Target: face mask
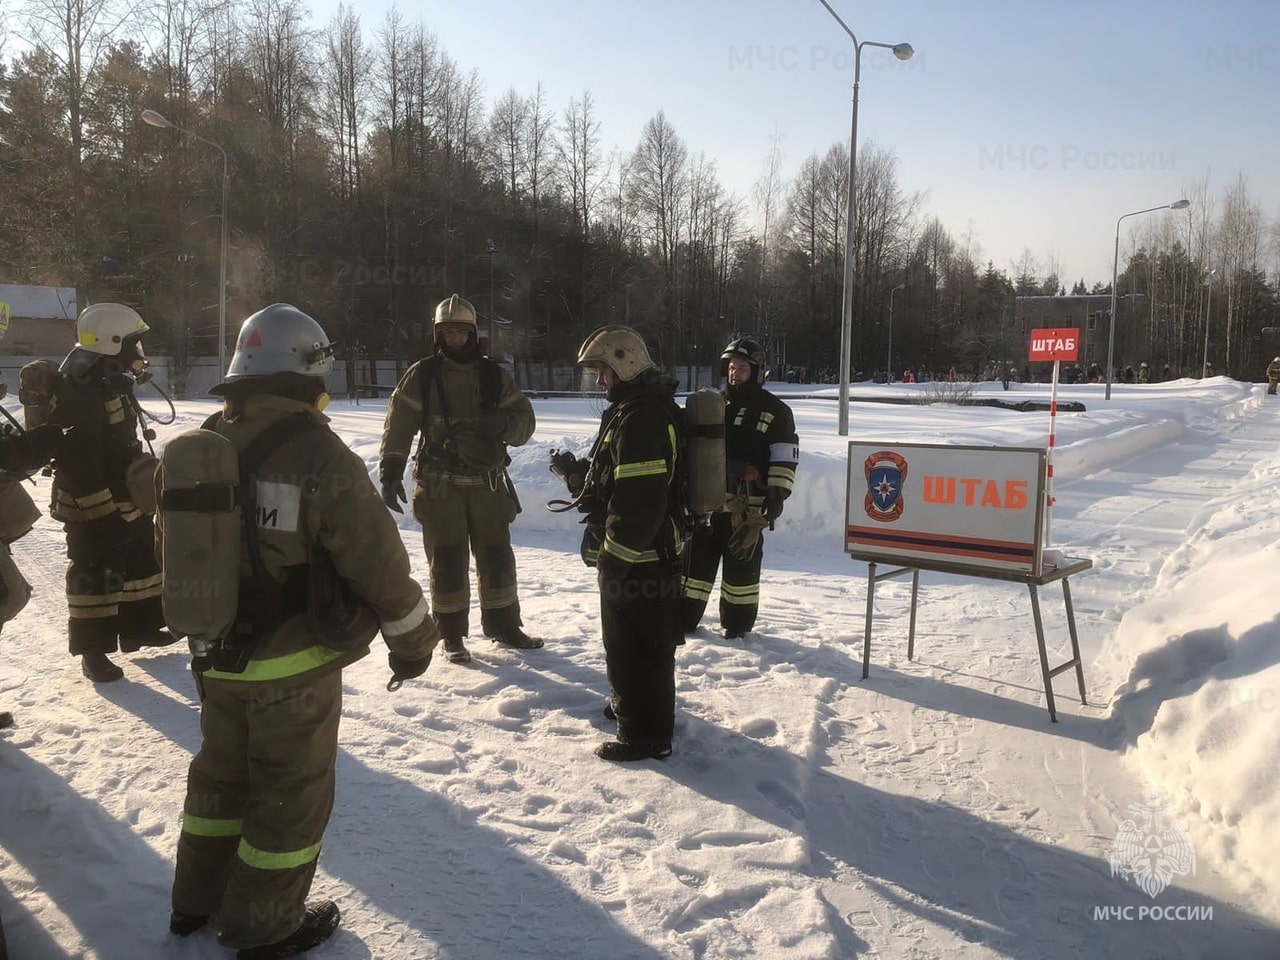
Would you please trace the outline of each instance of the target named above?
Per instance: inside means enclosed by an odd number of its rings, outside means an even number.
[[[318,411],[323,412],[329,404],[331,399],[329,394],[326,392],[322,392],[316,399],[314,403],[315,406]]]

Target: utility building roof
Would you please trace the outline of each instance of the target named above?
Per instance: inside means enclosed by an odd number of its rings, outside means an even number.
[[[78,314],[77,291],[72,287],[35,286],[31,285],[0,284],[0,302],[8,305],[11,317],[16,318],[75,320]]]

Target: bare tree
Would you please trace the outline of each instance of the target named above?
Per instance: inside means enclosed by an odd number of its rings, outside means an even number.
[[[1223,204],[1223,213],[1218,232],[1218,237],[1223,280],[1225,285],[1227,314],[1224,334],[1226,374],[1232,372],[1239,304],[1243,285],[1250,283],[1257,267],[1260,253],[1262,213],[1259,205],[1249,194],[1246,178],[1242,172],[1225,192]]]
[[[567,182],[574,223],[581,236],[589,235],[594,210],[601,185],[599,170],[600,162],[599,136],[600,122],[595,116],[593,99],[589,90],[584,90],[581,101],[572,98],[563,118],[562,129],[563,137],[558,146],[562,173]]]
[[[282,273],[288,273],[299,250],[299,226],[317,214],[314,206],[302,203],[298,188],[305,179],[299,170],[311,156],[303,156],[314,144],[315,63],[314,32],[307,24],[307,12],[302,0],[251,0],[248,12],[243,73],[247,89],[247,105],[256,111],[264,125],[261,137],[247,139],[244,147],[258,168],[257,201],[249,211],[260,218],[262,228],[264,283],[270,287]]]
[[[770,139],[770,146],[761,175],[753,186],[753,195],[761,226],[761,242],[760,275],[758,279],[759,298],[757,305],[757,315],[760,328],[765,331],[770,331],[771,282],[771,242],[778,229],[779,209],[782,202],[783,185],[781,174],[781,138],[776,132]]]
[[[822,311],[819,302],[820,275],[822,263],[827,260],[829,238],[825,234],[822,206],[824,189],[822,164],[818,156],[814,154],[806,158],[791,186],[787,204],[785,237],[788,245],[800,254],[800,265],[803,271],[802,281],[804,288],[806,311],[804,328],[809,331],[810,340],[816,333],[817,320]]]
[[[687,148],[661,111],[646,123],[640,142],[631,158],[628,197],[635,205],[641,227],[657,254],[668,292],[675,291],[678,274],[677,245],[679,240],[681,222],[688,191]]]
[[[526,130],[523,138],[527,155],[526,166],[529,190],[532,203],[532,213],[536,237],[540,221],[540,208],[545,184],[556,154],[556,146],[553,128],[554,116],[547,108],[543,84],[539,80],[534,94],[526,100]]]
[[[186,126],[192,105],[194,84],[198,76],[207,70],[208,52],[201,43],[215,14],[216,4],[210,0],[157,0],[150,13],[155,21],[156,40],[153,46],[153,54],[161,62],[165,83],[166,116],[181,125]]]
[[[82,197],[84,186],[84,101],[87,88],[104,55],[122,30],[134,15],[133,8],[123,8],[114,0],[25,0],[23,16],[34,45],[49,56],[60,68],[70,144],[68,162],[73,196]],[[73,234],[78,254],[83,241],[83,225],[79,204],[72,204]]]
[[[855,240],[858,257],[855,275],[864,306],[875,295],[878,287],[877,278],[887,269],[891,269],[901,257],[905,229],[914,215],[919,197],[905,197],[898,183],[896,172],[897,160],[891,152],[868,142],[861,148],[858,166],[858,194],[856,208]]]
[[[717,247],[718,217],[720,213],[723,191],[717,176],[715,164],[699,153],[689,164],[687,213],[684,219],[685,235],[683,245],[685,264],[681,274],[684,278],[684,289],[680,291],[680,307],[677,313],[679,333],[683,342],[688,345],[688,334],[693,333],[696,342],[699,323],[708,313],[714,287],[714,269]],[[686,322],[690,316],[694,319],[692,325]]]
[[[330,25],[325,43],[325,56],[320,66],[320,82],[324,98],[321,125],[329,134],[334,151],[333,163],[339,198],[350,199],[360,191],[360,151],[362,139],[366,132],[373,59],[361,33],[359,15],[341,4]]]
[[[511,202],[517,203],[528,178],[528,145],[529,115],[528,103],[512,86],[494,104],[489,123],[489,140],[495,168]]]

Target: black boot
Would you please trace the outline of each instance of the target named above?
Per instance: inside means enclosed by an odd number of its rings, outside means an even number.
[[[608,741],[597,747],[594,753],[601,759],[618,762],[638,761],[652,758],[657,759],[665,759],[671,755],[672,749],[671,744],[646,741],[624,743],[617,741]]]
[[[96,683],[103,683],[117,680],[123,677],[124,673],[120,667],[111,661],[105,653],[87,653],[82,655],[82,671],[85,676]]]
[[[466,664],[471,662],[471,654],[464,644],[462,637],[444,637],[443,644],[449,662],[457,664]]]
[[[274,960],[291,956],[308,951],[331,937],[340,924],[340,913],[336,904],[329,900],[319,900],[307,905],[305,917],[300,927],[290,936],[273,944],[241,949],[237,953],[238,960]]]
[[[210,918],[206,915],[185,914],[175,910],[171,914],[169,926],[170,932],[178,936],[185,937],[190,935],[205,926]]]
[[[544,644],[543,639],[530,637],[518,626],[510,629],[495,633],[493,637],[494,641],[500,644],[521,649],[534,649],[541,648]]]

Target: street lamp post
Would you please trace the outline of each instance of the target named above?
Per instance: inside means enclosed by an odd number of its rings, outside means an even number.
[[[848,171],[847,223],[841,333],[838,432],[842,436],[848,436],[849,395],[855,255],[855,213],[858,100],[860,81],[860,56],[863,45],[890,49],[898,60],[909,60],[915,51],[909,43],[891,44],[859,40],[826,0],[819,0],[848,36],[854,47],[855,74],[852,95],[852,108]]]
[[[1185,198],[1174,202],[1124,214],[1117,219],[1113,263],[1113,279],[1111,289],[1111,305],[1109,325],[1106,377],[1105,399],[1110,401],[1112,384],[1114,379],[1113,360],[1115,327],[1117,323],[1117,289],[1120,224],[1126,218],[1165,209],[1177,210],[1189,208],[1191,202]]]
[[[226,282],[228,247],[228,221],[229,187],[228,161],[225,149],[219,144],[174,123],[155,110],[147,109],[142,112],[141,119],[148,125],[176,130],[217,149],[222,159],[221,221],[220,252],[218,341],[217,348],[218,377],[222,377],[226,371]]]
[[[892,345],[894,312],[893,314],[894,296],[897,291],[905,289],[905,283],[896,286],[892,289],[890,294],[889,315],[888,338],[888,349],[886,373],[886,384],[892,384]]]

